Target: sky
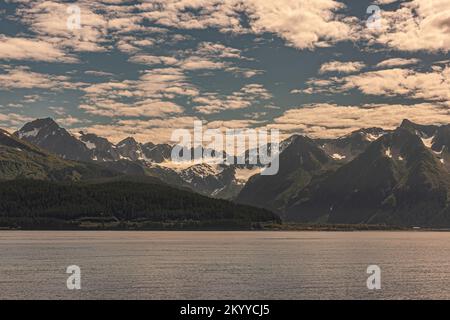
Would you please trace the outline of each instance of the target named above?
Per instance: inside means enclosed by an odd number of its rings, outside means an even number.
[[[97,134],[116,142],[131,135],[141,142],[168,142],[174,129],[193,127],[195,120],[202,120],[205,127],[215,129],[237,128],[278,129],[286,136],[296,133],[316,137],[338,137],[363,127],[395,128],[405,118],[424,124],[450,124],[450,4],[448,0],[414,0],[406,1],[384,0],[181,0],[149,1],[109,0],[89,1],[4,0],[0,4],[0,127],[12,131],[35,118],[52,117],[62,126],[73,132],[83,131]]]

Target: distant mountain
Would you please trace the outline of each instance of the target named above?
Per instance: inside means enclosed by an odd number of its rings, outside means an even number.
[[[57,229],[100,228],[136,229],[175,228],[232,228],[252,228],[254,224],[280,222],[279,218],[269,211],[235,204],[231,202],[208,198],[194,193],[183,187],[175,188],[164,183],[160,179],[146,176],[145,167],[129,160],[121,159],[116,161],[94,162],[81,162],[63,159],[19,138],[20,133],[13,135],[0,128],[0,227]],[[196,175],[215,174],[206,168],[196,167],[185,171],[186,179],[194,179],[199,186],[202,182]],[[84,143],[95,144],[103,143],[106,150],[112,147],[96,136],[83,135]],[[128,173],[125,177],[117,171]]]
[[[87,148],[85,144],[72,135],[66,130],[58,125],[55,121],[50,118],[43,119],[39,119],[26,124],[18,131],[14,134],[19,138],[29,142],[39,147],[63,158],[64,159],[80,161],[87,161],[91,160],[91,153],[89,148]]]
[[[446,167],[450,173],[450,125],[446,125],[440,126],[432,125],[426,126],[414,123],[408,120],[404,120],[401,125],[401,127],[420,137],[422,141],[426,147],[432,150],[439,159]]]
[[[364,151],[374,141],[383,135],[387,133],[387,131],[381,128],[368,128],[366,129],[361,129],[339,138],[335,139],[315,139],[316,143],[331,157],[336,160],[339,160],[343,162],[349,162]]]
[[[279,170],[277,175],[256,175],[249,179],[249,180],[236,199],[237,202],[271,209],[277,212],[283,212],[286,204],[292,195],[307,186],[313,180],[325,171],[330,170],[336,166],[332,158],[327,155],[312,139],[304,136],[295,135],[283,143],[279,157]]]
[[[0,179],[14,179],[20,177],[29,177],[54,181],[85,180],[89,176],[93,177],[123,174],[135,177],[153,177],[177,188],[194,191],[202,195],[224,199],[234,199],[239,203],[264,208],[279,213],[284,219],[307,222],[352,223],[377,223],[430,226],[439,225],[450,226],[449,196],[450,192],[450,125],[420,125],[405,119],[396,130],[385,130],[381,128],[364,128],[337,139],[311,139],[304,136],[294,135],[280,143],[279,172],[272,176],[260,175],[265,166],[252,164],[251,151],[247,150],[243,155],[246,164],[178,163],[171,160],[172,146],[167,144],[139,143],[131,136],[115,144],[97,135],[81,132],[74,136],[50,119],[40,119],[27,124],[12,136],[3,131],[0,137],[3,142],[1,164]],[[217,152],[198,147],[187,150],[191,155]]]
[[[419,137],[427,139],[431,137],[435,134],[439,127],[440,126],[432,125],[423,125],[415,123],[407,119],[404,119],[401,124],[400,127],[409,131],[414,134],[418,135]]]
[[[165,161],[169,161],[171,158],[171,154],[173,146],[172,146],[168,144],[154,144],[150,142],[145,144],[141,146],[143,154],[144,154],[145,158],[150,160],[151,162],[156,163],[161,163]]]
[[[43,150],[38,147],[18,138],[14,135],[0,129],[0,180],[9,180],[23,178],[39,179],[57,181],[67,181],[65,180],[75,181],[85,179],[92,179],[104,177],[111,177],[118,174],[94,164],[76,162],[62,159]]]
[[[213,169],[207,164],[200,165],[193,163],[177,170],[170,167],[171,161],[172,146],[168,144],[155,144],[151,142],[143,144],[138,142],[132,137],[128,137],[115,144],[102,137],[89,133],[80,132],[76,135],[72,135],[50,118],[34,120],[24,125],[15,135],[51,153],[68,160],[91,162],[98,164],[105,168],[125,174],[140,175],[147,175],[159,178],[169,184],[176,186],[187,187],[198,193],[219,198],[230,199],[236,196],[246,182],[234,175],[236,167],[232,166],[221,166],[220,170]],[[184,151],[190,153],[193,159],[197,153],[202,154],[206,152],[215,156],[217,151],[204,149],[201,146]],[[240,172],[245,171],[251,172],[252,168],[241,168]],[[226,157],[225,152],[221,156]]]
[[[200,163],[178,169],[165,167],[157,164],[149,165],[145,169],[148,175],[157,177],[171,185],[187,187],[198,193],[220,199],[234,199],[243,187],[247,180],[246,172],[254,172],[250,169],[240,169],[233,166],[221,165],[216,165],[204,163]]]
[[[433,152],[426,147],[420,137],[408,129],[402,127],[381,137],[375,141],[362,153],[352,161],[329,173],[299,192],[295,197],[291,198],[285,214],[288,219],[300,221],[318,221],[334,223],[385,223],[389,224],[426,226],[433,225],[443,225],[450,226],[450,219],[445,218],[449,209],[450,179],[449,173]]]
[[[86,134],[83,132],[79,132],[79,139],[89,150],[89,160],[100,161],[100,162],[109,161],[117,161],[121,159],[120,155],[115,145],[110,142],[106,139],[98,136],[94,134]],[[65,156],[68,157],[68,155]]]

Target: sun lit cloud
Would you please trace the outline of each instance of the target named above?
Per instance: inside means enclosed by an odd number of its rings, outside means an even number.
[[[420,60],[415,58],[408,59],[400,58],[393,58],[385,60],[384,60],[380,62],[375,66],[381,68],[398,67],[403,66],[414,65],[420,63]]]
[[[321,74],[332,72],[343,73],[352,73],[357,72],[364,68],[365,64],[361,62],[345,62],[335,61],[332,61],[325,63],[320,67],[319,72]]]
[[[27,60],[40,61],[53,62],[74,63],[78,61],[75,57],[67,54],[52,44],[41,40],[31,39],[26,38],[8,37],[4,35],[0,35],[0,60]]]
[[[82,84],[80,83],[71,82],[69,78],[65,76],[60,76],[41,73],[31,71],[28,67],[16,67],[13,69],[6,69],[6,73],[0,74],[0,89],[45,89],[50,90],[73,89],[79,89]]]
[[[326,104],[313,104],[307,105],[294,109],[287,110],[283,115],[275,119],[273,124],[268,125],[269,128],[279,129],[285,133],[290,134],[296,133],[308,135],[312,137],[331,138],[342,136],[360,128],[379,127],[386,129],[393,129],[399,126],[401,122],[404,118],[423,124],[446,124],[450,122],[450,110],[448,106],[425,103],[412,105],[388,104],[373,104],[358,106],[346,106],[324,103]]]
[[[193,108],[198,112],[204,114],[210,114],[219,113],[226,110],[232,110],[248,108],[254,104],[272,99],[272,96],[266,88],[260,84],[248,84],[240,89],[239,91],[234,92],[230,95],[226,96],[220,96],[214,93],[204,94],[193,99],[193,102],[197,105]]]
[[[381,17],[381,30],[374,30],[371,34],[371,39],[376,42],[391,48],[404,51],[420,51],[422,50],[434,52],[441,51],[446,52],[450,51],[450,7],[447,0],[414,0],[401,3],[399,8],[393,11],[383,10]]]

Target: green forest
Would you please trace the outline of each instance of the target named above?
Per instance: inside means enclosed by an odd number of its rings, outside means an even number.
[[[261,222],[280,222],[278,217],[269,211],[244,205],[239,205],[228,201],[213,199],[190,192],[161,184],[127,181],[57,183],[53,182],[27,179],[0,182],[0,227],[28,228],[30,226],[50,228],[78,228],[84,226],[103,226],[123,228],[153,228],[157,229],[171,226],[175,228],[190,228],[210,226],[226,226],[231,227],[246,228]]]

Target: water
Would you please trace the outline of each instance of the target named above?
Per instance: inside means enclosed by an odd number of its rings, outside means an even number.
[[[56,232],[0,231],[0,299],[229,299],[450,299],[450,233],[444,232]],[[381,269],[381,290],[371,291],[366,288],[367,266],[377,264]],[[70,265],[78,265],[81,269],[81,290],[68,290],[66,286],[66,268]]]

